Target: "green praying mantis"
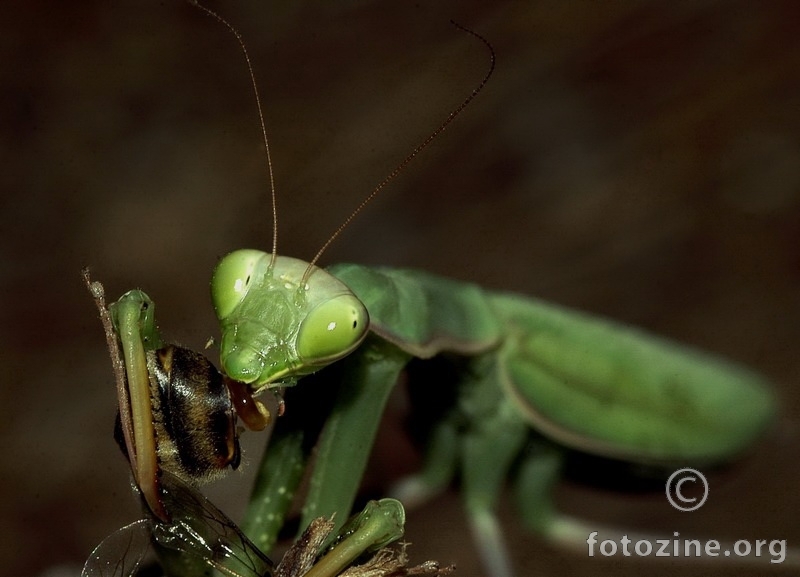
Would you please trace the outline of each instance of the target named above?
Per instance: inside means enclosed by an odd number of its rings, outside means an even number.
[[[332,516],[339,527],[351,510],[388,397],[404,368],[416,375],[444,367],[446,376],[415,396],[412,410],[425,434],[426,456],[423,471],[397,485],[395,493],[406,505],[425,501],[459,479],[475,542],[489,573],[498,577],[512,574],[495,513],[498,498],[507,480],[513,483],[524,524],[557,542],[583,543],[591,529],[580,521],[561,514],[552,505],[552,493],[569,451],[579,451],[636,464],[667,468],[682,464],[712,465],[729,461],[751,446],[775,416],[775,403],[769,382],[744,367],[620,325],[520,295],[484,291],[480,287],[416,271],[345,264],[322,269],[316,266],[320,256],[363,207],[454,119],[485,85],[495,64],[492,53],[492,68],[469,97],[364,200],[310,262],[250,249],[233,251],[218,263],[211,280],[212,302],[219,320],[221,376],[200,379],[216,384],[179,411],[206,410],[225,398],[222,436],[210,443],[192,445],[191,451],[202,463],[188,472],[216,473],[239,462],[235,415],[253,430],[264,429],[273,419],[258,397],[267,391],[285,391],[286,414],[277,418],[242,530],[248,537],[246,550],[272,551],[307,467],[312,467],[300,525],[304,529],[316,518]],[[138,292],[124,295],[114,307],[131,311],[116,329],[122,346],[155,351],[162,348],[150,328],[155,324],[149,298]],[[132,464],[137,484],[154,518],[170,527],[168,508],[159,479],[159,460],[154,449]],[[123,432],[135,438],[127,446],[153,444],[153,423],[133,421]],[[156,365],[139,367],[141,383],[157,371]],[[187,451],[178,446],[172,451],[180,463]],[[259,113],[269,160],[269,148],[259,103]],[[273,248],[278,230],[273,207]],[[228,27],[227,22],[200,6]]]

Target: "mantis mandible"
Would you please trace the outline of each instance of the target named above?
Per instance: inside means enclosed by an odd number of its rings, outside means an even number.
[[[369,195],[309,262],[254,250],[237,250],[221,260],[212,277],[212,298],[221,328],[220,358],[227,385],[249,408],[245,422],[262,429],[270,417],[256,397],[266,391],[291,387],[286,394],[287,415],[277,420],[244,529],[260,549],[271,550],[314,446],[317,454],[300,526],[316,517],[338,513],[340,519],[351,509],[385,403],[401,371],[413,360],[446,356],[458,377],[448,404],[438,408],[428,424],[427,461],[422,473],[401,484],[397,492],[408,501],[422,501],[448,486],[453,478],[460,475],[467,512],[485,561],[494,576],[510,574],[494,512],[503,483],[512,473],[526,525],[558,541],[583,541],[587,532],[581,524],[554,511],[549,494],[559,475],[566,450],[577,450],[638,464],[670,466],[679,463],[713,464],[728,461],[750,446],[774,417],[775,405],[770,386],[762,377],[742,367],[625,327],[518,295],[485,292],[479,287],[414,271],[341,265],[322,270],[315,265],[323,252],[357,213],[461,111],[488,79],[488,75],[474,93]],[[321,399],[330,395],[330,404],[319,410]]]

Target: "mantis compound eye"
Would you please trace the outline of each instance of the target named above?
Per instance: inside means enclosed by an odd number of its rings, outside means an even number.
[[[241,249],[224,256],[215,269],[211,281],[211,292],[213,305],[219,320],[226,319],[246,296],[251,287],[261,279],[269,266],[270,255],[262,251],[250,249]]]
[[[240,461],[240,449],[236,427],[237,419],[230,393],[221,375],[205,356],[185,348],[169,345],[161,349],[147,353],[148,368],[151,376],[151,389],[159,459],[165,469],[182,473],[182,476],[198,480],[206,480],[221,475],[229,465],[236,470]]]
[[[341,294],[319,304],[309,312],[300,327],[297,337],[296,346],[298,355],[306,366],[325,365],[345,356],[354,350],[364,340],[369,324],[369,317],[365,307],[358,298],[351,294]]]

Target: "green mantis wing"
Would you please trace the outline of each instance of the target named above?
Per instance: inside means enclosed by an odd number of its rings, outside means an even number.
[[[501,382],[534,427],[547,436],[567,446],[592,453],[643,463],[720,462],[731,458],[751,444],[775,415],[775,403],[767,381],[753,372],[729,362],[634,329],[533,299],[504,294],[490,296],[491,303],[502,319],[506,335],[500,351]]]

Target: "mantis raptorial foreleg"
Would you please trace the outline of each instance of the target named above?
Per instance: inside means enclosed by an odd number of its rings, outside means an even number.
[[[342,371],[343,379],[331,412],[323,427],[316,451],[316,461],[303,511],[302,526],[318,516],[329,516],[352,507],[361,477],[365,469],[386,403],[402,369],[410,358],[408,354],[379,339],[368,339],[358,352],[343,362]]]
[[[252,509],[243,526],[259,546],[269,550],[274,544],[299,481],[302,468],[316,443],[316,463],[305,502],[301,526],[305,526],[315,517],[337,515],[337,528],[344,521],[339,512],[349,510],[352,506],[386,402],[400,372],[410,356],[378,339],[371,339],[354,355],[326,372],[326,390],[315,396],[313,387],[289,391],[286,400],[296,406],[313,404],[318,410],[292,415],[290,411],[278,421],[256,482]],[[337,383],[336,374],[343,380]]]

